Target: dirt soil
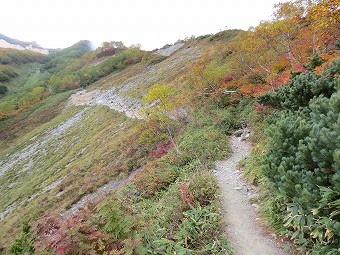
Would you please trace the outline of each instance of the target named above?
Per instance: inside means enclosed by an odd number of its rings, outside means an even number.
[[[280,247],[282,243],[277,238],[275,234],[271,234],[269,230],[264,226],[257,211],[258,207],[257,201],[258,195],[255,187],[247,183],[242,177],[242,172],[237,167],[237,163],[241,160],[250,155],[252,146],[248,141],[241,141],[240,138],[232,136],[230,140],[232,147],[232,156],[226,160],[217,162],[215,174],[220,186],[222,193],[223,214],[225,223],[225,229],[235,251],[235,255],[284,255],[289,253],[284,252]]]

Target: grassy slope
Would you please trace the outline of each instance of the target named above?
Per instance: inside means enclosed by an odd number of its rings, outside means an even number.
[[[141,173],[137,175],[132,184],[121,191],[114,193],[103,202],[109,204],[113,201],[125,201],[120,207],[121,213],[131,226],[127,231],[131,242],[139,245],[140,249],[132,254],[233,254],[229,245],[223,233],[219,208],[218,187],[215,178],[210,171],[214,166],[215,160],[224,158],[231,152],[227,139],[227,134],[232,123],[233,115],[227,111],[212,107],[191,113],[192,120],[177,138],[177,144],[181,154],[179,155],[173,150],[159,160],[155,160],[144,167]],[[121,249],[124,255],[129,250],[129,245]],[[116,222],[107,220],[108,224],[115,226]]]
[[[9,119],[1,122],[0,127],[0,153],[4,153],[4,150],[20,141],[25,135],[41,125],[48,122],[60,113],[65,106],[66,101],[72,92],[65,92],[49,97],[41,102],[22,112],[18,117]]]
[[[0,236],[3,246],[6,241],[11,239],[11,233],[16,232],[22,219],[33,219],[48,210],[63,211],[85,194],[93,191],[98,187],[112,179],[124,177],[127,173],[145,162],[145,152],[136,139],[135,120],[127,119],[124,115],[115,112],[106,107],[70,108],[61,110],[68,95],[68,93],[44,100],[36,109],[30,109],[18,124],[23,131],[10,140],[11,146],[5,150],[1,151],[1,158],[6,159],[8,155],[13,155],[31,144],[37,144],[38,149],[16,165],[0,178],[2,196],[0,200],[0,212],[13,203],[19,207],[1,222]],[[139,98],[155,83],[170,83],[179,88],[188,74],[192,63],[204,54],[211,54],[218,47],[207,40],[188,42],[179,52],[157,64],[149,66],[145,63],[140,63],[106,77],[92,85],[89,89],[96,88],[110,88],[114,85],[117,89],[129,83],[133,86],[123,94]],[[80,112],[84,113],[78,122],[59,134],[51,137],[46,134],[72,118],[75,114]],[[56,181],[58,181],[58,185],[47,191],[40,192]],[[18,176],[17,171],[26,165],[27,170]],[[182,180],[186,180],[193,173],[189,171],[187,175],[181,176]],[[165,206],[158,203],[156,198],[154,207]],[[202,167],[198,165],[192,169],[195,172]],[[191,162],[187,167],[193,167]],[[165,224],[170,224],[164,218]],[[34,116],[38,118],[34,123]],[[15,124],[9,122],[8,126]],[[49,137],[47,143],[45,137]],[[169,214],[173,213],[170,208]]]
[[[19,93],[28,90],[30,90],[36,86],[36,83],[45,75],[39,72],[41,65],[43,64],[35,63],[29,63],[18,66],[14,65],[12,66],[17,73],[18,73],[18,77],[12,79],[5,84],[8,87],[10,96],[13,93]]]
[[[209,43],[206,39],[201,41],[193,41],[186,44],[176,53],[162,61],[153,65],[148,65],[148,63],[143,61],[131,67],[116,73],[110,76],[108,76],[93,84],[89,89],[101,88],[101,89],[110,87],[114,85],[119,88],[125,85],[129,85],[130,89],[126,90],[122,95],[140,99],[141,99],[152,85],[156,83],[165,84],[171,84],[179,88],[184,84],[187,77],[190,72],[190,69],[193,63],[199,60],[204,54],[212,54],[208,51],[216,50],[216,45]]]
[[[140,164],[138,160],[144,153],[138,153],[137,146],[126,141],[134,141],[129,137],[134,134],[134,125],[132,120],[128,120],[125,115],[116,113],[105,107],[95,107],[90,109],[69,108],[50,122],[44,125],[21,139],[21,143],[5,152],[14,155],[20,148],[24,151],[37,145],[38,149],[30,152],[25,159],[20,161],[1,177],[1,191],[2,195],[0,205],[1,211],[13,203],[21,204],[25,207],[20,208],[2,222],[1,234],[6,230],[11,230],[24,215],[31,217],[47,210],[64,210],[83,195],[90,192],[108,181],[125,175]],[[27,204],[26,200],[60,178],[67,176],[59,186],[39,196]],[[84,113],[81,118],[71,126],[59,134],[56,128],[60,124],[70,120],[78,112]],[[133,152],[130,162],[122,162],[118,159]],[[25,172],[17,175],[17,169],[28,168]],[[57,195],[62,190],[62,194]]]
[[[34,105],[30,108],[25,110],[17,117],[13,117],[0,121],[0,154],[7,148],[12,145],[24,135],[40,125],[49,121],[58,114],[63,106],[63,102],[68,98],[69,93],[64,93],[53,96],[44,101]],[[39,71],[43,64],[35,62],[18,65],[14,64],[7,65],[10,67],[19,75],[3,84],[7,86],[8,90],[7,94],[1,98],[1,102],[13,102],[17,103],[20,98],[34,88],[42,85],[38,83],[45,79],[48,75]]]

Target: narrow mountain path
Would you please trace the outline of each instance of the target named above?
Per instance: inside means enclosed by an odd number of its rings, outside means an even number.
[[[233,136],[229,138],[232,146],[232,156],[226,160],[217,162],[217,166],[216,177],[219,183],[222,193],[223,215],[226,226],[225,227],[228,236],[234,248],[236,255],[283,255],[288,254],[279,248],[278,242],[274,238],[275,235],[271,235],[261,223],[257,210],[258,205],[254,202],[253,204],[249,201],[257,199],[256,188],[249,184],[241,178],[241,173],[237,168],[237,163],[246,157],[251,154],[251,144],[246,141],[242,141],[238,138]]]

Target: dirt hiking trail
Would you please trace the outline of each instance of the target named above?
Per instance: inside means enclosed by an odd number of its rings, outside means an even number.
[[[241,141],[240,138],[232,136],[230,140],[232,148],[232,155],[226,160],[216,162],[217,168],[215,172],[218,181],[222,192],[223,215],[225,223],[225,229],[233,247],[236,255],[284,255],[288,254],[281,249],[275,239],[275,235],[268,234],[268,231],[261,224],[257,211],[258,205],[249,201],[258,199],[255,188],[242,179],[240,170],[237,169],[237,163],[246,157],[251,154],[251,144],[246,141]]]

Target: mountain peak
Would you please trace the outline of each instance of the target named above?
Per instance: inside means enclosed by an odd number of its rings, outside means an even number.
[[[25,42],[15,39],[9,37],[0,33],[0,48],[9,48],[21,50],[28,50],[41,53],[44,54],[48,54],[49,52],[49,50],[42,47],[34,41],[35,42]]]

